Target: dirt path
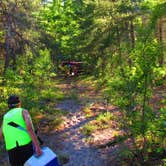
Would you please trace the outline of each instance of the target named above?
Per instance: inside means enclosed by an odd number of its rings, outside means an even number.
[[[58,86],[66,93],[70,94],[77,93],[77,98],[73,99],[66,99],[58,103],[55,107],[64,111],[68,112],[67,116],[64,117],[64,125],[62,131],[55,131],[50,134],[46,136],[42,135],[46,142],[48,139],[47,145],[51,147],[60,157],[63,161],[63,166],[111,166],[108,162],[107,156],[108,152],[115,151],[116,147],[109,148],[103,149],[99,149],[94,146],[95,142],[105,143],[112,139],[112,129],[103,130],[103,133],[97,133],[91,139],[91,143],[88,142],[86,137],[80,132],[81,127],[94,118],[86,118],[82,110],[87,104],[91,104],[97,101],[101,101],[103,100],[102,96],[98,93],[98,94],[93,91],[90,87],[84,86],[79,87],[77,84],[72,85],[74,84],[69,81]],[[111,165],[113,166],[116,164],[112,163]]]
[[[117,146],[108,147],[101,149],[97,148],[95,145],[104,144],[110,141],[113,137],[112,133],[116,130],[114,127],[100,131],[95,133],[89,138],[82,134],[80,130],[84,125],[94,119],[96,117],[87,118],[82,110],[88,105],[92,105],[99,102],[105,102],[102,96],[99,92],[95,92],[93,87],[89,85],[80,85],[76,82],[67,78],[66,83],[64,80],[56,86],[62,90],[65,95],[66,99],[57,103],[54,107],[58,109],[68,113],[63,117],[64,122],[62,126],[61,130],[52,130],[49,132],[42,131],[40,135],[44,142],[45,142],[43,146],[48,146],[55,151],[59,159],[62,166],[119,166],[118,162],[117,157],[119,147]],[[5,151],[0,157],[0,166],[7,166],[7,155]],[[48,127],[47,119],[41,121],[45,129]],[[57,118],[53,116],[52,118]]]
[[[90,147],[90,145],[86,142],[85,137],[81,134],[80,129],[81,126],[86,123],[86,120],[85,120],[83,115],[78,111],[77,113],[72,113],[71,116],[66,119],[65,129],[60,133],[56,133],[58,134],[58,139],[62,141],[61,143],[61,147],[60,149],[56,148],[58,149],[55,148],[55,150],[58,154],[62,156],[66,156],[69,160],[70,161],[63,165],[68,166],[99,166],[103,165],[104,161],[100,156],[100,155],[99,151],[94,148]],[[53,140],[54,142],[57,138],[57,135],[52,135],[52,138],[48,140],[50,141]]]
[[[58,110],[61,110],[67,113],[67,114],[63,116],[64,123],[59,130],[54,129],[46,131],[42,130],[41,137],[45,143],[44,142],[44,146],[48,146],[55,151],[59,159],[62,166],[121,166],[120,157],[120,150],[124,148],[124,143],[122,146],[121,143],[111,146],[105,147],[103,148],[99,148],[99,145],[104,145],[111,141],[109,140],[114,140],[115,133],[119,136],[117,125],[113,123],[111,127],[106,129],[101,130],[94,133],[89,137],[87,137],[81,133],[80,129],[87,123],[93,120],[96,117],[94,116],[87,118],[83,110],[87,105],[91,105],[91,110],[92,108],[96,114],[96,104],[98,109],[102,111],[102,110],[109,109],[113,115],[118,117],[119,112],[116,107],[106,105],[103,97],[100,92],[95,92],[93,87],[91,85],[79,84],[71,79],[66,79],[66,83],[64,79],[56,86],[62,90],[65,95],[65,99],[55,104],[55,108]],[[156,89],[155,94],[152,99],[151,103],[154,108],[158,109],[159,106],[155,104],[157,100],[160,101],[163,97],[163,86],[162,89]],[[7,155],[5,151],[0,155],[0,166],[7,166]],[[47,119],[41,121],[44,128],[46,129],[52,125],[48,125]],[[3,144],[0,144],[0,149],[4,149]],[[56,117],[52,116],[51,119],[56,119]],[[133,165],[131,163],[127,165]]]

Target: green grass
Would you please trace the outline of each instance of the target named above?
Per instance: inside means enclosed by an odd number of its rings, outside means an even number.
[[[103,112],[105,113],[101,113],[97,116],[96,120],[96,124],[97,123],[102,125],[103,124],[109,124],[109,122],[113,119],[113,115],[109,112]]]
[[[88,118],[92,117],[94,115],[93,111],[88,107],[90,106],[86,106],[83,110],[84,114],[85,112],[85,117]]]
[[[110,127],[110,123],[113,118],[113,115],[109,112],[103,112],[105,113],[100,113],[96,118],[96,119],[87,123],[87,124],[82,127],[81,131],[84,135],[89,136],[94,132],[98,130],[105,129]]]
[[[89,136],[95,131],[97,130],[97,126],[93,125],[89,123],[85,125],[81,130],[81,131],[84,135]]]

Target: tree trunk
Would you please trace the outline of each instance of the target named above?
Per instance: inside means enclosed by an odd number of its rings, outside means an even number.
[[[9,66],[10,62],[11,50],[10,45],[11,33],[11,29],[10,16],[6,16],[6,28],[5,43],[5,47],[6,53],[5,54],[6,56],[5,59],[4,72],[5,74],[6,70]]]
[[[134,48],[135,46],[135,38],[134,29],[133,20],[131,20],[130,23],[130,33],[131,43],[131,47]]]
[[[157,36],[159,41],[163,47],[166,47],[166,17],[161,17],[158,22],[157,29]],[[160,55],[159,62],[160,66],[163,66],[164,64],[164,57],[166,53],[163,51],[161,57]]]

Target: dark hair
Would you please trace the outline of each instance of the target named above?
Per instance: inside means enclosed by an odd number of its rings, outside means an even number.
[[[18,96],[16,95],[10,95],[7,102],[8,103],[8,107],[11,108],[13,108],[17,106],[20,102],[20,100]]]

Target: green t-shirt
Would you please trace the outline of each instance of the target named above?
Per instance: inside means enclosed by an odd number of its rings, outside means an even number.
[[[15,148],[17,145],[22,146],[28,144],[31,140],[31,138],[26,129],[26,128],[26,124],[22,113],[24,109],[22,108],[13,108],[5,114],[3,118],[2,129],[3,134],[5,142],[6,148],[8,150]],[[23,129],[25,129],[26,130],[22,130],[16,127],[9,125],[10,122],[13,122],[19,125]]]

